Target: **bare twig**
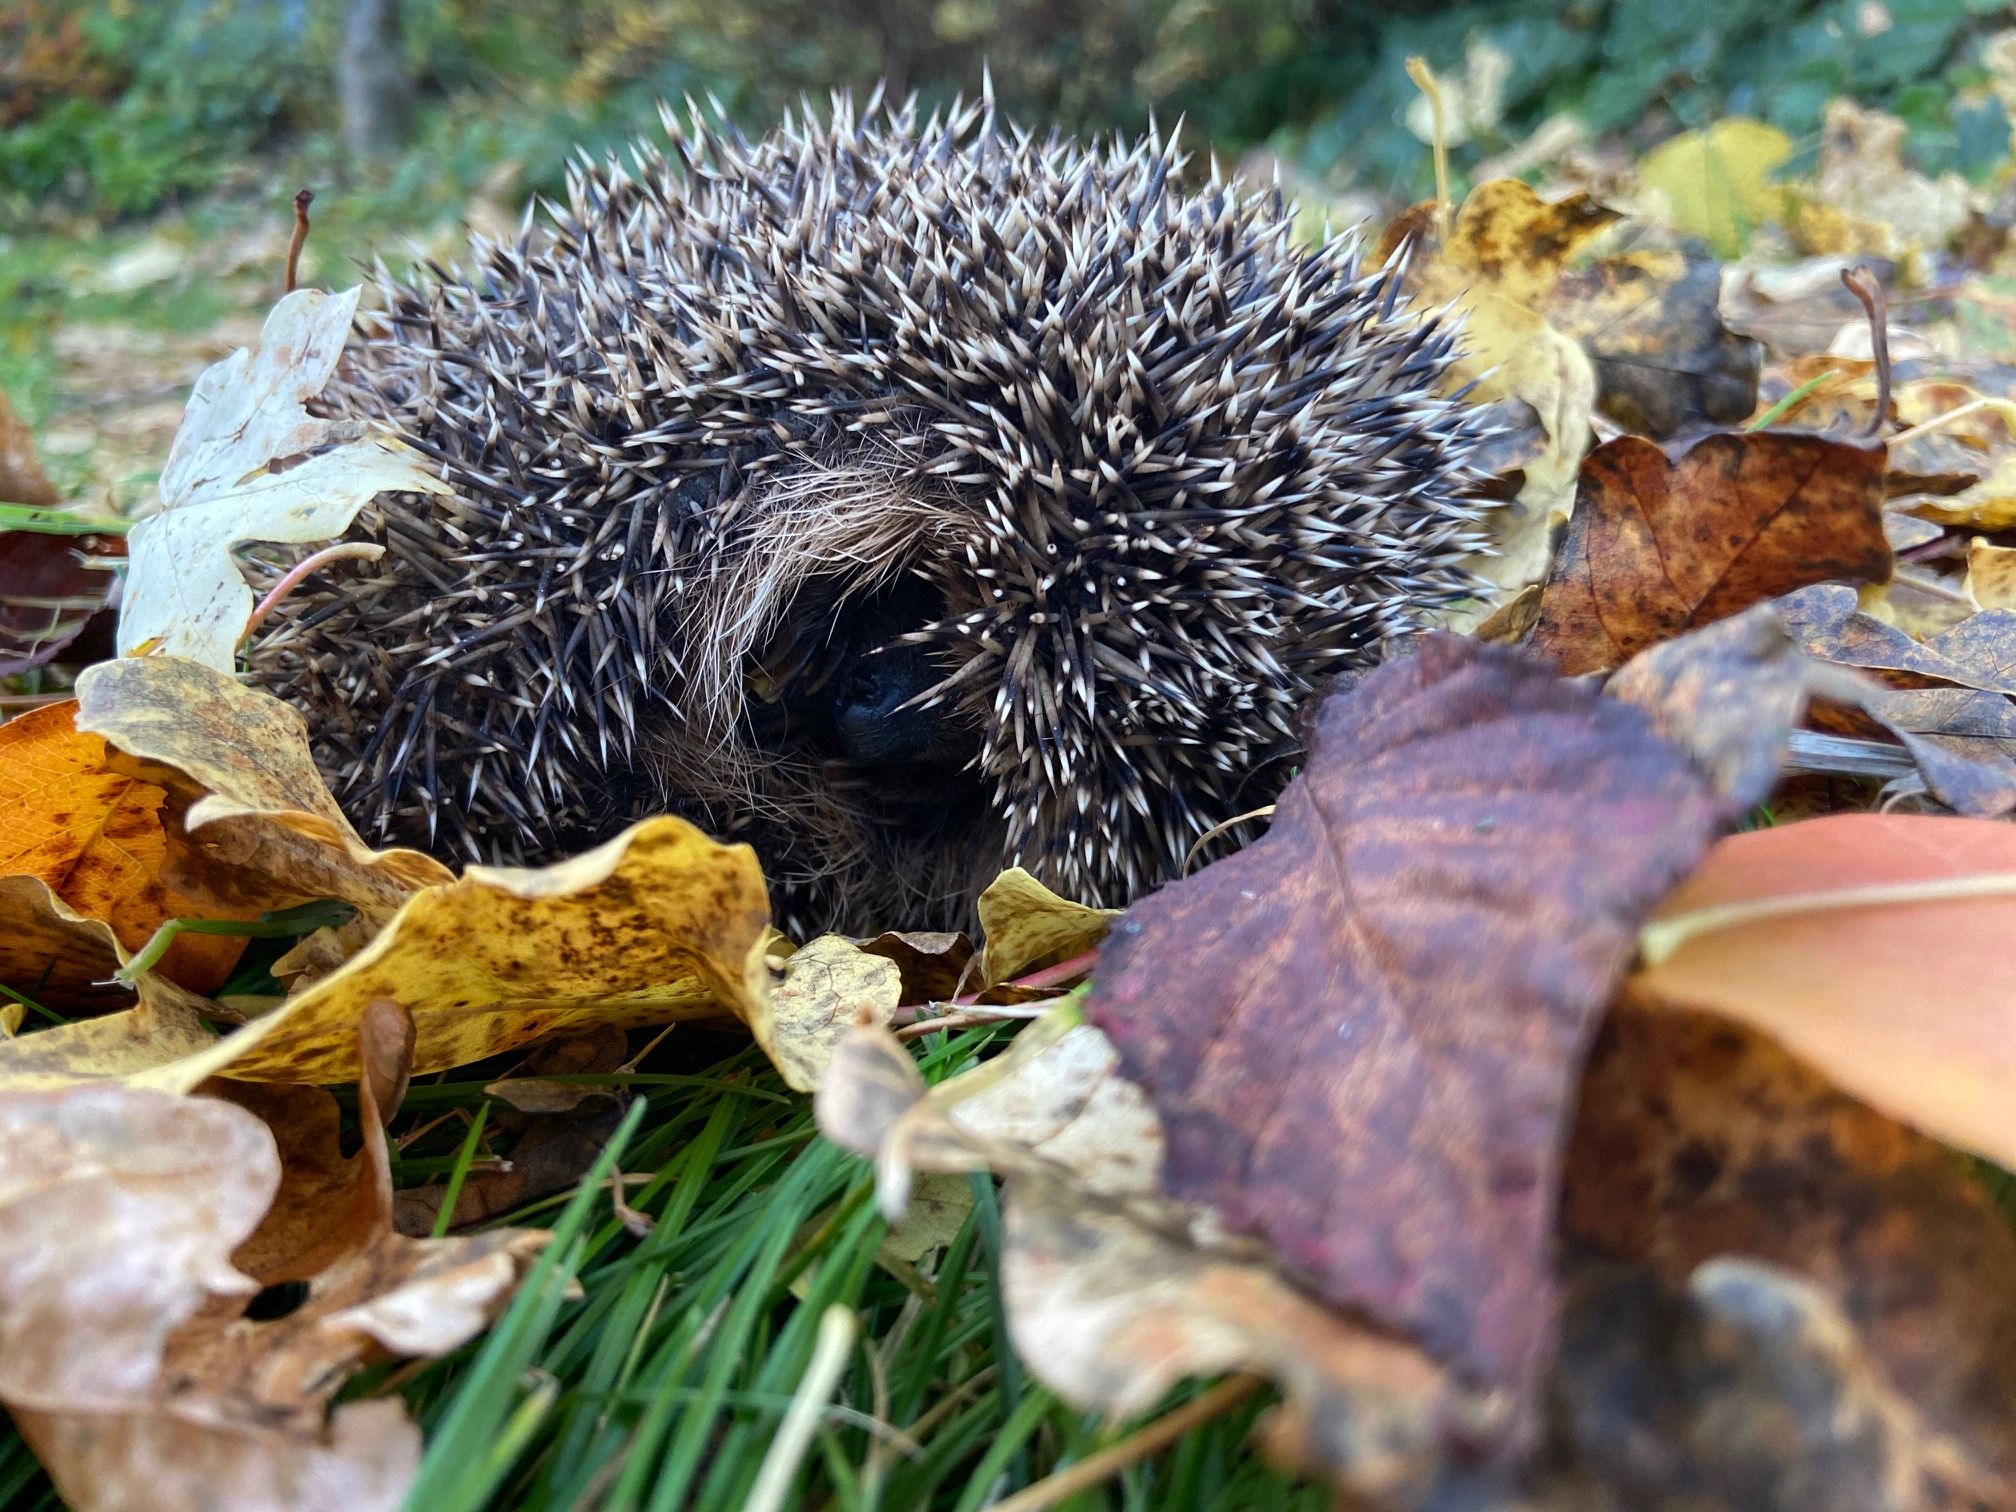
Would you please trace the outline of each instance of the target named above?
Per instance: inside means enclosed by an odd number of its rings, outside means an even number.
[[[1873,441],[1880,436],[1890,412],[1891,369],[1887,340],[1887,315],[1884,292],[1879,281],[1866,265],[1860,263],[1841,271],[1841,282],[1862,304],[1870,321],[1872,350],[1877,387],[1875,412],[1865,438]]]
[[[384,556],[385,548],[374,543],[362,542],[340,542],[307,556],[287,572],[254,608],[245,628],[244,637],[249,638],[289,593],[311,574],[334,561],[349,559],[374,561]]]
[[[308,210],[314,198],[313,191],[305,187],[296,192],[293,201],[295,222],[286,257],[283,292],[291,294],[297,287],[298,264],[310,227]]]

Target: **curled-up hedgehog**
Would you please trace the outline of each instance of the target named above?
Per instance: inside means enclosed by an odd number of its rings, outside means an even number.
[[[252,653],[254,677],[306,711],[335,791],[370,834],[481,860],[542,861],[667,808],[756,847],[788,925],[865,929],[962,923],[979,886],[1013,862],[1082,901],[1117,904],[1175,874],[1199,836],[1270,799],[1294,766],[1300,708],[1331,677],[1365,663],[1465,585],[1456,560],[1476,545],[1472,412],[1443,394],[1452,333],[1406,307],[1393,267],[1361,269],[1350,241],[1304,246],[1278,194],[1245,194],[1217,177],[1184,189],[1185,158],[1165,139],[1087,146],[998,124],[987,102],[921,120],[915,107],[837,103],[757,141],[666,115],[667,142],[574,174],[565,208],[542,207],[511,246],[476,242],[470,268],[393,281],[325,397],[336,412],[382,418],[438,467],[455,496],[381,496],[352,533],[388,548],[379,561],[328,570],[294,595]]]

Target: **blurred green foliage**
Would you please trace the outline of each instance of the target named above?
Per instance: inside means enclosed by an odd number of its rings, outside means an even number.
[[[1019,117],[1087,131],[1184,116],[1217,149],[1236,152],[1265,142],[1330,181],[1414,194],[1426,186],[1426,155],[1400,122],[1414,92],[1400,64],[1412,52],[1449,71],[1480,41],[1510,59],[1502,120],[1459,153],[1459,167],[1521,138],[1547,116],[1571,112],[1593,130],[1648,139],[1732,113],[1759,115],[1800,138],[1815,132],[1825,101],[1842,93],[1904,116],[1922,167],[1983,171],[2006,155],[2008,124],[1977,63],[1979,40],[2008,14],[2004,0],[1489,0],[1451,6],[1427,0],[666,0],[403,0],[404,57],[420,104],[413,148],[397,163],[367,173],[338,151],[335,67],[345,0],[15,0],[0,12],[0,223],[55,211],[130,214],[218,186],[253,152],[283,149],[328,180],[373,186],[395,204],[467,192],[499,161],[519,164],[529,188],[554,188],[573,146],[601,147],[646,122],[657,99],[712,91],[736,114],[761,121],[807,93],[886,80],[934,99],[977,87],[984,58],[1003,100]]]

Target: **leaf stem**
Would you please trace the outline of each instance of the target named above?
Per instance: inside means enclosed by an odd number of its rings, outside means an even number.
[[[1884,883],[1824,892],[1749,900],[1715,905],[1645,925],[1639,933],[1639,952],[1646,967],[1657,967],[1684,945],[1702,935],[1763,920],[1796,914],[1895,904],[1906,905],[2016,894],[2016,872],[1999,872],[1910,883]]]

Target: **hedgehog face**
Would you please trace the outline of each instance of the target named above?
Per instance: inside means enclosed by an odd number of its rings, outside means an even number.
[[[305,596],[255,653],[254,673],[307,706],[338,791],[381,836],[517,860],[593,839],[660,805],[756,844],[791,924],[878,927],[961,923],[979,886],[1012,861],[1085,901],[1116,903],[1174,873],[1200,834],[1273,795],[1310,695],[1462,587],[1453,563],[1472,545],[1470,412],[1439,395],[1451,338],[1401,307],[1392,270],[1360,272],[1349,244],[1301,247],[1279,197],[1242,198],[1216,178],[1185,194],[1173,145],[1086,147],[997,127],[985,105],[920,124],[909,109],[855,115],[843,100],[827,123],[790,124],[756,145],[667,119],[671,158],[650,147],[576,178],[567,209],[507,246],[478,245],[475,268],[387,286],[383,326],[353,349],[332,403],[388,420],[456,486],[454,499],[384,498],[362,520],[387,556]]]

